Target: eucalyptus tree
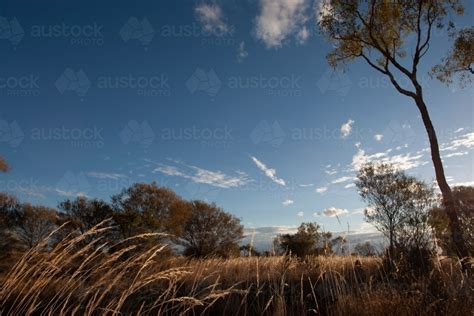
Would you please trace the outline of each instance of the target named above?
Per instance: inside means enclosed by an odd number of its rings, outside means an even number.
[[[458,206],[446,179],[439,149],[438,139],[428,110],[418,72],[421,61],[429,50],[435,29],[451,28],[454,24],[448,19],[453,14],[459,15],[464,13],[464,9],[459,0],[324,0],[324,10],[320,11],[319,25],[322,32],[335,48],[327,55],[328,63],[334,67],[342,66],[346,63],[358,59],[365,61],[370,67],[387,77],[398,92],[412,100],[418,108],[429,139],[432,160],[438,185],[442,193],[444,206],[450,221],[450,230],[457,255],[461,258],[469,257],[469,252],[462,234],[458,213]],[[401,84],[402,80],[408,81],[411,87]],[[413,44],[409,39],[414,38]]]

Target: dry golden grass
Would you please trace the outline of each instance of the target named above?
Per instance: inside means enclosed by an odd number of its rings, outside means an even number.
[[[318,315],[474,315],[473,279],[462,273],[457,264],[449,260],[438,261],[430,275],[410,280],[402,279],[387,275],[383,270],[381,258],[329,257],[310,257],[304,260],[283,256],[222,259],[214,258],[199,260],[168,256],[163,245],[145,249],[140,247],[147,235],[137,236],[112,246],[105,244],[102,237],[108,228],[96,227],[85,234],[65,239],[52,249],[47,249],[48,240],[20,257],[7,273],[1,276],[0,301],[0,315],[27,315],[31,314],[66,315],[142,315],[155,314],[176,315],[182,314],[199,315]]]

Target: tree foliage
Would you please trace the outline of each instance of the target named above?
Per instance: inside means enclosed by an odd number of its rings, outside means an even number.
[[[474,187],[459,186],[453,188],[453,193],[459,202],[460,208],[459,214],[460,214],[461,225],[463,234],[471,253],[474,253]],[[443,206],[439,205],[431,210],[429,220],[430,224],[434,229],[438,244],[448,255],[454,255],[456,254],[454,246],[450,237],[449,228],[449,219]]]
[[[358,243],[354,248],[355,253],[362,256],[375,256],[377,252],[376,251],[375,247],[368,241],[367,241],[363,243]]]
[[[1,172],[5,172],[9,171],[9,167],[7,163],[4,159],[5,158],[0,157],[0,170]]]
[[[423,88],[418,77],[418,70],[420,61],[429,50],[434,28],[442,29],[446,27],[452,28],[453,24],[449,19],[453,14],[463,14],[464,9],[458,0],[328,0],[320,15],[319,26],[326,37],[335,47],[327,56],[328,62],[335,67],[356,59],[362,59],[371,67],[388,78],[398,92],[411,98],[417,106],[429,138],[431,154],[437,180],[450,221],[450,231],[459,258],[469,258],[469,253],[462,235],[457,210],[457,205],[445,176],[437,136],[424,99]],[[401,84],[401,79],[407,79],[409,84]]]
[[[183,224],[189,216],[190,212],[189,204],[180,197],[174,192],[168,188],[160,187],[155,183],[148,184],[142,183],[137,183],[126,189],[120,193],[112,197],[112,204],[114,211],[114,219],[119,228],[121,234],[124,239],[139,234],[152,232],[159,233],[167,233],[177,235],[181,233]]]
[[[240,223],[239,219],[213,204],[208,203],[196,200],[190,202],[191,206],[191,214],[185,222],[182,233],[178,239],[178,243],[185,247],[184,254],[190,256],[196,257],[217,256],[228,257],[240,252],[238,243],[243,237],[243,227]]]
[[[433,190],[423,182],[407,175],[403,171],[397,170],[391,165],[382,163],[378,164],[368,163],[359,170],[356,183],[359,193],[363,200],[367,202],[369,207],[364,212],[366,220],[373,225],[389,239],[389,250],[392,255],[395,247],[406,247],[423,248],[428,247],[430,240],[430,234],[428,222],[429,211],[434,202]]]
[[[275,244],[282,250],[298,257],[304,257],[308,255],[317,254],[325,251],[330,244],[328,241],[331,236],[326,236],[324,244],[323,237],[323,233],[319,224],[310,222],[308,223],[302,223],[298,228],[296,234],[282,234],[276,237]],[[322,247],[317,247],[321,245],[322,243]]]
[[[452,84],[455,77],[463,88],[464,87],[472,82],[472,77],[474,74],[474,70],[472,66],[474,62],[474,28],[472,26],[453,33],[450,35],[455,38],[453,48],[448,52],[447,56],[442,59],[441,63],[433,67],[432,74],[435,75],[438,80],[447,84]]]
[[[98,199],[89,199],[86,197],[78,197],[74,200],[68,199],[60,203],[59,208],[66,214],[66,220],[70,221],[72,225],[83,233],[105,220],[113,217],[113,211],[111,206],[105,201]]]
[[[28,249],[34,247],[51,233],[56,226],[57,220],[57,213],[55,209],[43,206],[37,206],[26,203],[21,205],[20,209],[17,213],[14,220],[14,229],[15,235]]]

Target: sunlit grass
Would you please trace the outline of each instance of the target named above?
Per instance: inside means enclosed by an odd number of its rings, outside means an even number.
[[[407,281],[398,279],[384,271],[381,258],[375,257],[309,257],[303,260],[286,256],[194,259],[170,256],[165,245],[142,248],[143,242],[151,235],[141,235],[113,245],[105,243],[104,235],[109,228],[98,226],[82,235],[66,238],[49,250],[50,239],[19,257],[6,274],[1,275],[0,304],[0,314],[23,315],[27,314],[90,315],[204,314],[253,315],[295,315],[318,314],[345,315],[418,315],[427,314],[472,315],[474,303],[473,280],[462,273],[457,263],[449,259],[437,260],[434,270],[427,276]]]

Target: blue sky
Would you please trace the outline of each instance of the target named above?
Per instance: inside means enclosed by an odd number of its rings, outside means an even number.
[[[241,218],[246,227],[295,226],[304,221],[317,221],[330,231],[354,230],[360,232],[372,230],[363,221],[361,211],[364,206],[352,184],[357,166],[371,160],[389,161],[429,182],[434,179],[425,133],[415,105],[408,98],[398,95],[386,79],[359,61],[350,64],[346,72],[331,70],[324,57],[331,48],[317,33],[315,16],[319,4],[304,0],[210,2],[192,1],[148,1],[137,4],[129,1],[60,3],[3,1],[0,7],[0,61],[0,151],[13,169],[1,177],[0,190],[14,193],[23,200],[53,206],[60,201],[80,194],[106,199],[133,183],[155,181],[176,191],[185,198],[198,198],[212,201]],[[426,71],[439,60],[449,46],[446,33],[436,32],[420,73],[428,104],[440,141],[448,178],[451,184],[473,182],[473,90],[445,86],[429,78]],[[465,16],[456,20],[459,26],[469,25],[473,9],[470,3]]]

